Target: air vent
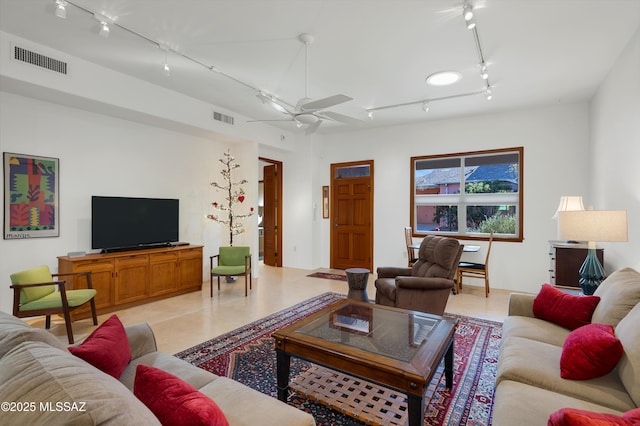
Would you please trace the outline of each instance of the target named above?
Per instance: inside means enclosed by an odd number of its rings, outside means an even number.
[[[17,46],[14,46],[14,59],[56,72],[66,75],[67,73],[67,63]]]
[[[214,112],[213,115],[214,120],[216,120],[224,123],[233,125],[234,123],[234,117],[217,112]]]

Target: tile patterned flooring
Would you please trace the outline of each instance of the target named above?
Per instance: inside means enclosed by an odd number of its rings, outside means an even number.
[[[259,264],[259,278],[253,280],[253,287],[248,296],[244,297],[244,278],[240,276],[236,283],[230,284],[222,282],[219,293],[214,279],[214,298],[210,297],[208,276],[203,285],[203,291],[191,293],[99,316],[99,323],[103,322],[111,315],[115,313],[125,325],[143,322],[148,322],[155,333],[158,349],[163,352],[173,354],[312,297],[328,291],[347,294],[347,282],[335,280],[307,277],[311,272],[345,273],[339,270],[321,269],[314,271],[290,268],[275,268]],[[507,314],[508,291],[493,288],[488,298],[484,297],[483,281],[478,279],[478,285],[464,285],[460,294],[449,296],[446,312],[502,322]],[[76,342],[80,342],[95,328],[89,319],[74,322],[73,327]],[[52,316],[51,332],[66,343],[66,333],[63,320]],[[370,274],[367,289],[369,298],[373,300],[375,296],[375,274]],[[27,321],[35,327],[44,327],[44,317]]]

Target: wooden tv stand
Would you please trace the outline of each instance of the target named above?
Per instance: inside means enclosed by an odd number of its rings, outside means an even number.
[[[97,313],[102,314],[159,300],[181,294],[201,290],[203,281],[203,247],[195,245],[168,247],[102,254],[91,254],[80,257],[58,256],[58,273],[81,272],[90,271],[92,275],[92,283],[97,292],[95,298]],[[90,317],[90,310],[88,306],[73,311],[72,315],[73,319],[86,318]],[[83,278],[74,278],[73,284],[74,288],[87,288]]]

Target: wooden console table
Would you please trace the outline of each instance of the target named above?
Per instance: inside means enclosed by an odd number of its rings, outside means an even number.
[[[140,250],[102,254],[91,254],[80,257],[58,256],[58,269],[60,273],[91,271],[93,287],[98,291],[95,297],[97,313],[102,314],[202,289],[203,277],[203,246],[187,245],[183,246]],[[72,313],[73,319],[86,318],[90,317],[90,308],[78,308]],[[72,285],[82,288],[83,284],[79,280]]]

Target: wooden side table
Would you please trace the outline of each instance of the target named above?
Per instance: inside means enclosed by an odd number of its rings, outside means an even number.
[[[347,298],[367,302],[369,302],[368,294],[366,289],[367,287],[370,270],[363,268],[351,268],[345,270],[349,289]]]

